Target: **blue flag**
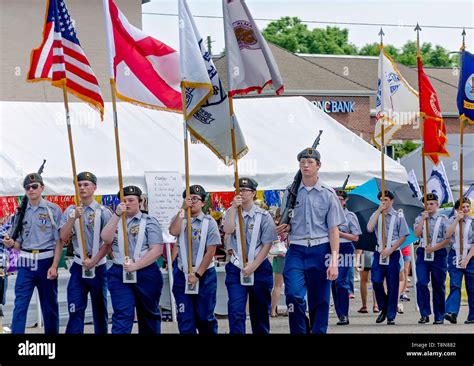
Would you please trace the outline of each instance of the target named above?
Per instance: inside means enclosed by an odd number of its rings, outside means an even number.
[[[469,123],[474,123],[474,55],[464,50],[461,55],[461,69],[458,89],[457,102],[459,113],[461,119],[467,119]]]

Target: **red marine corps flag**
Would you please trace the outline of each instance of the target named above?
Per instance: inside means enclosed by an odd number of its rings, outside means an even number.
[[[439,156],[449,156],[446,146],[447,141],[446,130],[440,109],[437,95],[423,69],[421,57],[418,57],[419,96],[420,102],[420,113],[423,118],[423,128],[424,154],[431,159],[436,166],[439,162]]]

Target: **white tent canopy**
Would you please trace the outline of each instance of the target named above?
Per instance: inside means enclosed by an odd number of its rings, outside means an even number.
[[[440,159],[444,164],[448,180],[452,188],[459,191],[460,177],[460,134],[448,134],[447,137],[448,141],[447,145],[447,149],[450,155],[449,157],[442,156]],[[464,134],[463,157],[464,162],[463,169],[463,185],[465,189],[474,183],[474,164],[472,163],[474,160],[474,134]],[[401,159],[400,163],[405,167],[407,171],[414,169],[418,182],[421,186],[423,183],[423,178],[421,154],[421,146]],[[429,179],[433,166],[431,160],[427,158],[426,161],[426,169],[427,179]]]
[[[318,149],[322,155],[321,179],[331,186],[341,186],[347,175],[351,175],[349,185],[359,185],[373,177],[380,177],[380,152],[319,109],[303,97],[281,97],[277,98],[246,98],[234,100],[235,109],[250,152],[238,162],[240,176],[251,176],[259,182],[258,190],[282,189],[291,183],[298,168],[296,156],[303,148],[311,146],[319,130],[323,131]],[[45,194],[64,195],[74,194],[64,109],[64,104],[58,103],[0,102],[0,195],[23,195],[21,183],[25,175],[38,169],[44,157],[47,161],[43,175],[46,187]],[[126,103],[118,103],[118,115],[124,185],[135,184],[146,190],[144,171],[179,171],[184,175],[183,129],[182,116],[178,114],[146,109]],[[104,122],[100,122],[98,114],[83,103],[70,103],[71,119],[77,168],[77,172],[89,170],[98,176],[98,188],[95,194],[112,194],[118,191],[117,167],[115,153],[112,105],[106,102]],[[191,184],[201,184],[209,191],[233,191],[233,167],[227,167],[202,144],[190,144],[190,164]],[[406,183],[406,171],[404,167],[387,157],[386,162],[386,179]]]

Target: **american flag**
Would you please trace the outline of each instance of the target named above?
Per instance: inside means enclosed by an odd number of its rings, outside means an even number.
[[[39,48],[32,50],[30,69],[28,73],[27,81],[33,82],[47,80],[51,81],[52,85],[62,88],[64,82],[68,91],[83,100],[100,112],[101,119],[103,119],[104,104],[99,85],[85,54],[81,47],[74,27],[74,23],[63,0],[48,0],[46,6],[46,12],[42,43]]]

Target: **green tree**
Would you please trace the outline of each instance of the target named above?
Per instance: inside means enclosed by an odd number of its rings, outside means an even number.
[[[315,28],[310,31],[305,24],[304,25],[298,17],[284,17],[276,21],[271,22],[263,31],[263,35],[267,40],[280,46],[292,52],[307,53],[332,54],[357,54],[357,47],[348,41],[349,33],[348,29],[341,29],[337,27],[326,27],[326,29]]]
[[[393,145],[394,151],[394,159],[402,158],[404,156],[415,150],[419,147],[419,144],[417,144],[411,141],[408,140],[401,144],[395,144]]]
[[[375,43],[367,44],[359,49],[353,44],[349,42],[349,30],[337,27],[315,28],[311,30],[297,17],[283,17],[278,20],[270,22],[263,32],[264,37],[269,41],[291,52],[321,54],[343,54],[373,56],[378,56],[380,51],[379,44]],[[422,57],[424,66],[447,67],[454,67],[459,66],[459,56],[455,54],[450,55],[446,49],[438,45],[434,46],[430,43],[423,43],[420,50]],[[385,52],[396,61],[404,65],[413,66],[417,65],[417,51],[416,42],[409,40],[399,49],[390,44],[384,45]]]
[[[311,36],[311,32],[307,28],[306,24],[303,24],[299,18],[295,17],[282,17],[281,19],[271,22],[263,31],[263,35],[268,41],[278,45],[283,48],[291,52],[301,52],[305,53],[308,52],[307,46],[309,37]]]
[[[367,44],[360,49],[358,53],[359,55],[370,56],[378,56],[380,52],[380,44],[375,42],[371,44]],[[398,55],[398,51],[399,52],[397,48],[393,46],[388,44],[389,45],[384,45],[384,49],[387,54],[393,59],[397,59]]]

